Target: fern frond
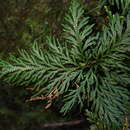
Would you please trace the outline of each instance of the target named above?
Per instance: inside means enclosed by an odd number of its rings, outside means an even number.
[[[0,59],[0,65],[1,69],[0,73],[0,77],[9,82],[14,84],[27,86],[32,85],[36,91],[34,96],[42,95],[47,96],[56,88],[59,97],[60,95],[63,99],[64,104],[61,109],[61,112],[65,114],[73,110],[74,107],[78,108],[82,111],[86,109],[90,112],[92,117],[88,115],[90,120],[93,120],[94,116],[94,122],[102,124],[103,128],[108,129],[113,128],[113,125],[116,129],[122,127],[123,119],[124,114],[127,113],[127,109],[126,105],[129,104],[129,93],[126,87],[129,83],[129,75],[128,73],[129,69],[123,60],[129,59],[125,51],[129,51],[128,47],[130,43],[130,30],[128,22],[127,23],[125,18],[117,14],[112,15],[112,13],[109,14],[109,23],[103,28],[101,32],[97,33],[96,35],[92,33],[94,25],[89,23],[89,18],[84,16],[84,9],[80,5],[80,4],[74,1],[71,6],[69,10],[69,14],[65,18],[67,23],[63,25],[65,34],[64,44],[61,44],[61,41],[53,37],[48,37],[47,40],[48,47],[48,51],[44,51],[39,47],[37,43],[34,44],[30,52],[23,50],[20,51],[20,57],[16,57],[12,56],[8,62]]]
[[[95,24],[90,25],[89,22],[89,17],[83,17],[84,11],[84,10],[81,6],[80,8],[80,4],[75,1],[72,4],[72,5],[69,10],[70,14],[68,14],[65,16],[65,20],[69,23],[64,25],[63,25],[65,33],[67,33],[65,38],[67,41],[73,48],[73,55],[75,55],[75,57],[79,57],[80,59],[84,57],[84,53],[82,48],[84,48],[84,50],[89,46],[95,43],[93,41],[97,38],[95,37],[91,37],[91,38],[89,37],[93,30],[92,29],[94,25]],[[84,42],[85,41],[87,42]]]
[[[130,7],[129,6],[130,1],[128,0],[105,0],[106,1],[104,2],[104,0],[103,0],[100,1],[106,3],[105,2],[108,4],[111,6],[113,6],[119,10],[122,15],[126,15],[128,12]]]
[[[126,108],[128,101],[125,105],[125,102],[129,100],[129,94],[126,88],[122,88],[120,85],[124,86],[130,83],[128,80],[129,78],[128,74],[126,74],[130,69],[124,64],[124,60],[127,59],[126,52],[126,51],[129,47],[130,41],[129,37],[130,35],[129,27],[124,32],[123,24],[124,22],[119,15],[113,15],[110,19],[110,23],[103,30],[100,36],[100,39],[97,48],[94,49],[94,53],[95,57],[98,61],[98,63],[96,64],[94,69],[96,73],[95,74],[95,84],[96,86],[92,89],[90,91],[90,96],[92,103],[91,107],[93,113],[95,110],[95,116],[97,116],[97,120],[100,119],[99,122],[101,121],[104,126],[104,127],[109,126],[111,129],[114,126],[115,129],[120,129],[123,124],[123,120],[119,120],[119,117],[124,117],[124,112],[127,111]]]

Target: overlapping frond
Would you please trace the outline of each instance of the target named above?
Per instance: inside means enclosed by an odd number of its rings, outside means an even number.
[[[130,7],[129,6],[130,1],[128,0],[105,0],[106,1],[104,2],[104,0],[102,0],[104,3],[106,2],[106,3],[115,7],[119,10],[122,15],[123,15],[127,14]]]
[[[129,58],[126,53],[126,51],[129,51],[130,37],[130,33],[129,22],[126,21],[126,19],[118,14],[112,15],[110,12],[109,16],[109,23],[96,35],[92,34],[94,25],[89,23],[89,17],[84,17],[84,9],[75,1],[73,1],[68,13],[65,17],[67,23],[63,25],[65,34],[65,44],[61,44],[61,41],[53,37],[48,37],[47,40],[48,47],[48,51],[43,52],[43,50],[35,43],[32,48],[30,52],[22,50],[20,52],[20,57],[16,57],[12,56],[8,62],[0,59],[0,65],[1,69],[0,73],[0,77],[11,83],[19,85],[33,86],[36,91],[35,97],[41,95],[48,96],[55,88],[59,96],[62,96],[64,104],[60,111],[65,114],[71,111],[75,107],[79,108],[81,111],[85,109],[87,110],[87,116],[96,122],[101,123],[104,128],[109,130],[109,127],[121,128],[123,121],[123,117],[127,110],[128,99],[129,94],[127,88],[124,88],[129,84],[130,84],[128,71],[129,69],[124,62],[124,60]],[[118,6],[119,2],[115,1]],[[123,3],[123,0],[119,1]]]
[[[100,39],[98,43],[97,48],[94,49],[94,53],[95,57],[98,61],[93,71],[95,70],[95,84],[90,92],[90,98],[92,98],[91,106],[92,112],[96,111],[95,112],[97,119],[102,119],[98,121],[104,122],[103,123],[105,128],[107,126],[111,128],[111,130],[113,126],[115,129],[119,129],[122,124],[123,121],[118,118],[124,119],[124,112],[126,112],[126,106],[128,102],[125,102],[129,100],[129,94],[126,88],[122,88],[122,86],[126,86],[126,85],[130,84],[129,80],[129,76],[127,73],[129,69],[124,62],[125,59],[129,59],[127,55],[126,56],[126,51],[129,50],[130,38],[130,31],[128,27],[125,31],[123,27],[124,21],[119,15],[113,15],[109,17],[110,21],[108,25],[104,28],[100,36]]]

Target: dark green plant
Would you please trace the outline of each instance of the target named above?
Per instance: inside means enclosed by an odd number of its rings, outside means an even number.
[[[119,11],[122,15],[126,15],[127,14],[129,9],[129,5],[130,1],[128,0],[101,0],[101,2],[103,2],[109,5],[114,7],[115,10],[118,9],[118,13]]]
[[[65,17],[67,24],[63,24],[65,35],[64,39],[62,42],[57,39],[53,37],[48,37],[46,42],[48,45],[48,51],[42,50],[35,42],[30,52],[23,50],[20,51],[20,57],[11,56],[9,61],[0,60],[0,65],[1,69],[0,73],[0,77],[7,81],[16,85],[29,86],[33,87],[35,93],[32,99],[34,99],[38,96],[42,96],[43,99],[47,99],[49,103],[46,107],[51,104],[54,99],[59,99],[59,97],[62,97],[63,101],[61,101],[63,105],[61,109],[62,113],[66,114],[70,112],[76,108],[86,112],[87,116],[90,121],[95,123],[99,129],[104,129],[113,130],[122,129],[124,116],[128,112],[127,105],[128,105],[129,93],[126,87],[130,82],[128,73],[129,69],[123,60],[130,59],[125,52],[130,50],[128,46],[130,43],[130,31],[129,20],[125,17],[118,14],[113,14],[106,8],[108,15],[108,24],[103,27],[101,32],[95,34],[94,29],[94,24],[90,23],[89,17],[84,17],[84,9],[76,2],[72,2],[69,12]]]

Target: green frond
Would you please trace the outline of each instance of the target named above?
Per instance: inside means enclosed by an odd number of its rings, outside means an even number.
[[[64,97],[65,101],[64,99],[65,103],[63,107],[62,107],[60,112],[64,113],[65,114],[72,110],[74,106],[80,108],[80,111],[83,107],[83,103],[86,98],[87,98],[86,95],[86,81],[84,81],[80,83],[80,87],[76,82],[75,85],[75,89],[69,91],[69,94],[65,95]]]
[[[83,47],[86,48],[86,46],[94,44],[94,42],[93,42],[95,39],[91,37],[91,41],[90,39],[89,42],[85,39],[88,39],[93,30],[94,29],[92,29],[94,25],[92,24],[91,26],[89,23],[89,17],[83,17],[84,11],[84,10],[81,6],[80,8],[80,4],[74,1],[73,3],[72,1],[72,6],[70,7],[69,12],[71,14],[67,14],[65,17],[65,20],[69,23],[63,25],[64,29],[63,30],[65,31],[66,35],[65,39],[66,39],[69,44],[70,42],[70,44],[73,48],[73,53],[74,51],[73,55],[75,55],[75,56],[80,58],[81,60],[81,57],[84,57],[84,53],[82,49]],[[87,42],[84,42],[85,41]]]
[[[108,4],[111,6],[113,6],[119,10],[122,15],[126,15],[128,13],[129,9],[129,5],[130,1],[128,0],[105,0],[106,1],[104,2],[104,0],[103,0],[100,1],[106,3],[105,2]]]
[[[57,91],[59,97],[60,95],[63,99],[62,103],[65,103],[61,108],[61,112],[65,114],[71,112],[75,108],[79,108],[82,112],[86,110],[87,115],[88,119],[95,123],[98,126],[100,123],[102,128],[108,130],[113,129],[121,129],[123,124],[123,120],[124,116],[127,112],[127,104],[129,104],[129,93],[127,89],[128,84],[130,84],[129,77],[129,70],[130,70],[124,61],[129,59],[128,55],[125,52],[130,51],[129,47],[130,41],[130,27],[129,20],[126,20],[125,16],[120,16],[120,14],[116,14],[108,13],[108,17],[109,23],[102,30],[96,34],[93,34],[94,29],[94,25],[89,22],[90,17],[84,17],[84,10],[77,1],[73,1],[68,14],[64,17],[67,23],[63,25],[65,34],[65,38],[62,42],[64,41],[66,42],[62,44],[61,41],[56,38],[52,37],[47,37],[48,51],[44,51],[40,48],[36,42],[33,45],[29,52],[22,50],[19,51],[20,57],[11,56],[9,61],[0,60],[0,78],[3,78],[4,80],[17,85],[26,86],[30,86],[34,88],[35,92],[34,97],[41,95],[48,96],[55,88]],[[119,0],[120,2],[116,0],[114,2],[110,0],[111,4],[116,4],[119,8],[122,4],[122,8],[127,5],[127,1]]]

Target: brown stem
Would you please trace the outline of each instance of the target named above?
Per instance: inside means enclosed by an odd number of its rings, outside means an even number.
[[[48,124],[41,125],[41,128],[56,127],[69,126],[78,125],[86,121],[84,120],[76,120],[74,121],[65,122],[57,123],[46,123]]]

